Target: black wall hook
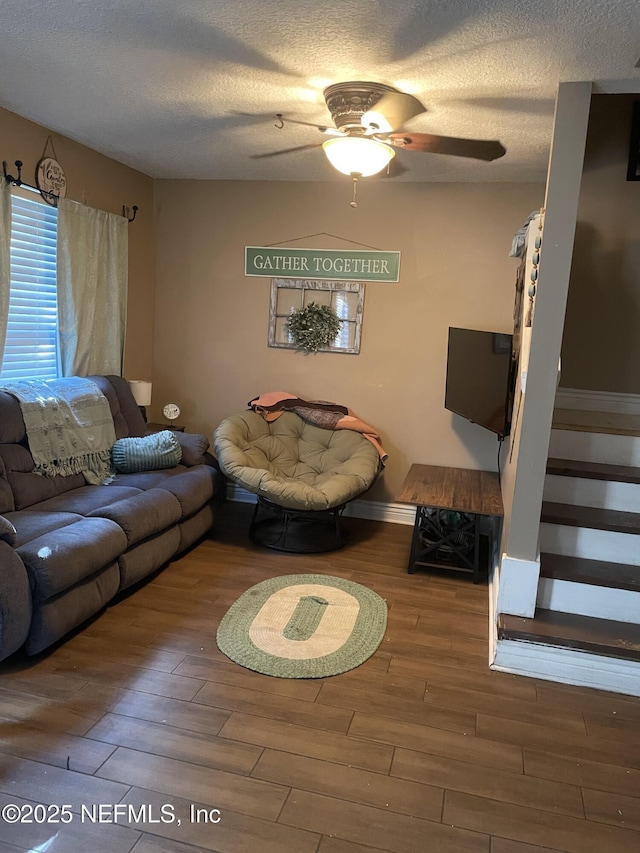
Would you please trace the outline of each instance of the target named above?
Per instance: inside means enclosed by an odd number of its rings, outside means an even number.
[[[133,213],[132,217],[128,215],[128,210],[123,204],[123,216],[127,218],[128,222],[131,223],[135,220],[138,209],[139,209],[137,205],[133,205],[131,209],[130,209]]]
[[[17,178],[7,173],[7,165],[6,161],[3,161],[3,170],[4,176],[6,181],[14,185],[19,186],[22,184],[21,174],[23,163],[21,160],[16,160],[14,164],[17,169]]]

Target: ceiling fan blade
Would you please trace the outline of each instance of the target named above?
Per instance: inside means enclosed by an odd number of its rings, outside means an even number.
[[[303,145],[259,154],[250,155],[250,159],[260,159],[272,157],[318,147],[322,146],[322,143],[311,143]]]
[[[320,125],[308,122],[288,118],[281,114],[277,114],[277,118],[280,122],[289,123],[315,128],[325,135],[343,135],[343,132],[330,125]],[[275,126],[280,127],[280,124]]]
[[[411,95],[399,92],[391,92],[382,95],[372,108],[362,116],[361,123],[366,128],[373,128],[382,132],[390,132],[402,127],[410,119],[427,111],[418,99]]]
[[[390,144],[406,150],[466,157],[489,161],[502,157],[507,151],[499,141],[469,139],[443,136],[421,133],[398,132],[389,134],[386,140]]]

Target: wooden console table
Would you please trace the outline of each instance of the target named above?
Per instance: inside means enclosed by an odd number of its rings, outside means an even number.
[[[481,579],[483,573],[480,564],[480,520],[482,516],[503,517],[503,507],[498,476],[493,472],[417,464],[413,464],[396,498],[397,502],[417,505],[408,569],[409,573],[413,573],[417,567],[429,567],[449,569],[471,573],[475,584]],[[442,514],[438,510],[462,514],[452,526],[442,522]]]

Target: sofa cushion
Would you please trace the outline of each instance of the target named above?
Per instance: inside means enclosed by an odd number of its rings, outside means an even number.
[[[147,436],[123,438],[116,441],[111,450],[112,463],[117,472],[126,473],[132,473],[169,468],[175,467],[180,461],[182,454],[182,448],[175,435],[171,430],[164,430]]]
[[[15,510],[15,503],[11,487],[6,475],[6,470],[2,459],[2,455],[0,453],[0,513]]]
[[[188,467],[205,462],[205,454],[210,445],[209,439],[205,436],[201,434],[197,434],[181,432],[176,432],[175,434],[182,448],[182,452],[181,463]]]
[[[134,496],[94,510],[87,514],[88,517],[97,517],[108,518],[118,524],[126,534],[128,546],[160,532],[176,524],[181,519],[181,507],[175,496],[166,490],[155,488],[144,492],[140,492]]]
[[[31,507],[34,511],[47,512],[69,512],[85,516],[100,508],[109,506],[116,502],[141,494],[141,490],[129,487],[109,485],[86,485],[81,487],[41,502]]]
[[[6,478],[11,491],[14,509],[22,509],[59,494],[86,484],[85,478],[82,474],[47,476],[35,473],[33,459],[27,447],[20,444],[0,444],[0,456],[5,468]]]
[[[73,523],[50,531],[17,547],[16,552],[22,560],[29,576],[34,603],[44,601],[96,573],[115,560],[126,550],[127,542],[125,534],[117,524],[109,519],[95,518],[83,518]]]
[[[81,520],[83,516],[76,513],[54,512],[41,512],[29,510],[24,510],[6,514],[7,519],[14,525],[17,534],[15,546],[18,547],[49,532],[69,525]]]
[[[0,444],[11,444],[23,442],[26,437],[26,432],[21,410],[18,399],[11,394],[5,391],[0,391],[0,411],[3,415],[0,419]]]
[[[158,484],[158,488],[164,489],[170,492],[177,498],[182,510],[182,517],[185,518],[192,515],[213,498],[216,491],[218,472],[214,469],[207,465],[198,465],[172,477],[168,477],[162,482]]]
[[[142,436],[146,434],[146,425],[139,408],[136,403],[127,380],[117,375],[92,375],[88,377],[97,385],[108,400],[113,418],[116,435],[117,439],[130,436]]]

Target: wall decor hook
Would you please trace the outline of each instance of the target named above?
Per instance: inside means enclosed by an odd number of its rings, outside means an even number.
[[[3,170],[4,176],[6,181],[14,185],[19,186],[22,184],[21,174],[23,163],[21,160],[16,160],[14,164],[17,169],[17,178],[7,173],[7,165],[6,161],[3,161]]]
[[[138,209],[139,209],[137,205],[133,205],[131,209],[126,208],[123,204],[122,212],[123,210],[122,215],[127,218],[128,222],[131,223],[135,220]],[[130,209],[133,213],[133,216],[129,216]]]

